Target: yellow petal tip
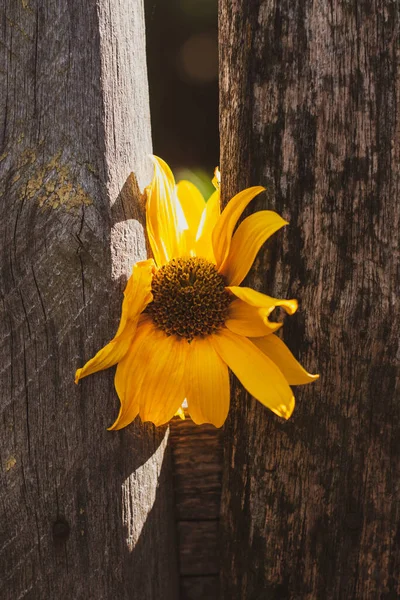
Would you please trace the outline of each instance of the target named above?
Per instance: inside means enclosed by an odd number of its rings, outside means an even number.
[[[120,414],[117,419],[115,421],[111,426],[107,428],[107,431],[114,431],[124,428],[119,426],[118,425],[120,418]]]
[[[165,165],[170,171],[169,167],[165,161],[156,155],[152,154],[149,154],[148,156],[155,166],[160,165],[158,166],[162,166]]]
[[[180,419],[185,420],[185,415],[184,411],[181,406],[177,411],[174,416],[178,416]]]
[[[295,398],[293,395],[292,397],[289,404],[287,405],[281,405],[276,412],[277,415],[287,420],[290,418],[293,413],[295,406]]]
[[[219,190],[220,186],[220,182],[221,178],[219,167],[216,167],[214,171],[214,176],[212,180],[212,183],[216,190]]]
[[[298,301],[295,299],[291,299],[288,301],[287,308],[288,314],[293,315],[298,309]]]
[[[75,384],[79,384],[78,383],[80,379],[80,375],[82,371],[82,368],[81,368],[77,370],[75,375],[75,379],[74,380]]]

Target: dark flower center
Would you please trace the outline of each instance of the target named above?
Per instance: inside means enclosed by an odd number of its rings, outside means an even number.
[[[223,277],[217,271],[215,265],[202,258],[197,257],[172,259],[168,264],[161,267],[153,277],[152,285],[153,301],[148,305],[146,312],[150,314],[154,323],[168,335],[175,335],[186,339],[190,342],[197,336],[204,337],[215,332],[223,326],[228,314],[231,297],[225,289],[226,284]]]

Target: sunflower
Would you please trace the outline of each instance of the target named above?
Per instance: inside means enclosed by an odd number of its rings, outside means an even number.
[[[229,368],[252,396],[279,416],[288,420],[296,404],[290,385],[308,384],[319,377],[306,372],[275,332],[283,324],[270,321],[269,316],[276,307],[281,307],[290,315],[297,310],[297,300],[276,299],[249,288],[239,286],[247,274],[262,244],[288,222],[274,212],[265,209],[246,218],[236,227],[241,214],[252,199],[265,188],[257,186],[246,189],[233,197],[221,214],[218,188],[206,203],[197,188],[186,180],[176,184],[169,166],[159,158],[153,157],[155,168],[154,179],[147,189],[146,227],[154,258],[136,263],[125,290],[119,327],[114,338],[77,372],[75,382],[86,376],[116,364],[115,385],[121,404],[118,416],[110,430],[126,427],[139,415],[142,421],[150,421],[158,426],[166,423],[177,413],[186,398],[191,419],[198,424],[209,422],[220,428],[226,420],[230,402]]]

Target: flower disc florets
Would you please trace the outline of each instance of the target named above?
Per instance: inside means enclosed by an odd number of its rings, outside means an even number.
[[[196,336],[203,337],[214,333],[223,326],[228,314],[228,309],[231,299],[225,288],[226,284],[223,277],[219,274],[214,264],[202,258],[197,257],[172,259],[168,264],[161,267],[153,277],[152,284],[153,301],[149,304],[146,311],[150,314],[154,323],[168,335],[174,335],[192,341]]]

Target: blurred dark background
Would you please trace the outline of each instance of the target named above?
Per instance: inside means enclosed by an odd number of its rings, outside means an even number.
[[[213,189],[210,182],[219,160],[218,103],[217,0],[145,0],[148,69],[153,142],[153,152],[166,160],[173,170],[177,180],[184,178],[192,180],[207,197]]]

